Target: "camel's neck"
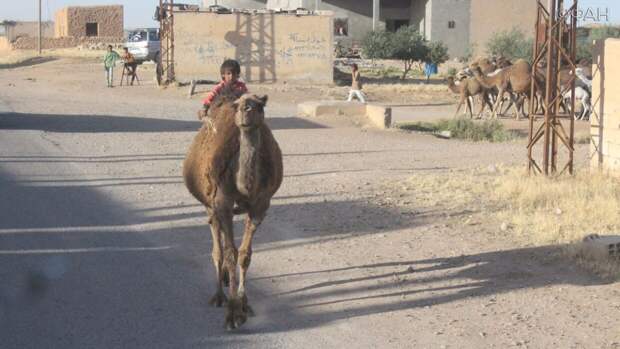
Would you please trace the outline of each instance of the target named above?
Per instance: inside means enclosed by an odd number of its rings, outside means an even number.
[[[454,81],[452,81],[448,83],[448,87],[450,91],[456,94],[460,94],[460,90],[459,89],[456,85]]]
[[[480,70],[476,70],[475,69],[474,74],[476,78],[484,88],[489,89],[495,87],[495,77],[491,78],[485,76]]]
[[[255,128],[250,130],[242,129],[240,131],[240,147],[237,172],[236,175],[237,190],[244,195],[249,196],[258,186],[260,166],[259,155],[262,140],[261,139],[261,133],[259,128]]]

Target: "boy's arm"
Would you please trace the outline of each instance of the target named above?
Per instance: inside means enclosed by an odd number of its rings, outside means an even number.
[[[210,105],[215,97],[220,94],[220,93],[224,86],[224,82],[221,82],[212,89],[207,95],[203,101],[203,105]]]

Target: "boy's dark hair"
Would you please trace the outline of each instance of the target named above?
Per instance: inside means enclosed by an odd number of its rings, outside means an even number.
[[[223,75],[225,71],[230,71],[234,74],[236,75],[240,75],[240,65],[236,60],[230,59],[226,59],[222,64],[220,68],[220,73]]]
[[[351,64],[352,69],[354,70],[358,70],[358,65],[356,63],[352,63],[354,64]]]
[[[108,45],[108,49],[112,49],[114,47],[112,45]]]
[[[128,47],[123,47],[123,50],[128,51]]]

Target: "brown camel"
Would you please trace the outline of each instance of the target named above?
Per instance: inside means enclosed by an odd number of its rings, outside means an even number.
[[[473,111],[471,97],[472,101],[475,96],[480,95],[481,97],[481,105],[480,110],[476,117],[480,118],[487,104],[492,111],[493,107],[489,101],[487,92],[475,78],[466,78],[460,81],[459,85],[456,85],[453,77],[448,77],[447,80],[449,90],[461,97],[454,116],[457,117],[460,110],[465,102],[471,119],[473,116]]]
[[[488,76],[483,73],[479,65],[475,63],[470,67],[473,72],[475,77],[480,83],[484,87],[488,89],[497,88],[498,94],[493,110],[493,116],[497,119],[497,114],[501,100],[503,99],[504,93],[508,92],[512,101],[517,107],[517,121],[523,113],[523,108],[518,108],[523,105],[518,100],[517,95],[523,94],[529,99],[531,84],[531,68],[528,62],[524,60],[518,60],[515,64],[494,73],[492,76]]]
[[[245,286],[246,276],[252,256],[252,239],[254,234],[266,215],[272,197],[280,187],[283,177],[282,153],[270,130],[264,121],[264,108],[268,96],[260,97],[246,94],[236,100],[230,98],[219,103],[215,102],[209,114],[212,124],[205,122],[195,138],[186,157],[183,168],[185,183],[191,194],[206,207],[213,240],[212,256],[217,278],[217,293],[210,299],[210,304],[219,307],[227,302],[226,328],[230,330],[241,326],[253,312],[249,305]],[[243,238],[238,250],[235,245],[233,230],[233,215],[247,213]],[[229,288],[228,300],[224,294],[222,286],[227,283]],[[238,289],[236,274],[238,265],[240,269]]]

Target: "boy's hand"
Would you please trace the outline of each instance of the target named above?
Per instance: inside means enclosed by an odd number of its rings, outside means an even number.
[[[204,105],[202,109],[198,111],[198,119],[201,120],[207,116],[209,108],[209,105]]]

